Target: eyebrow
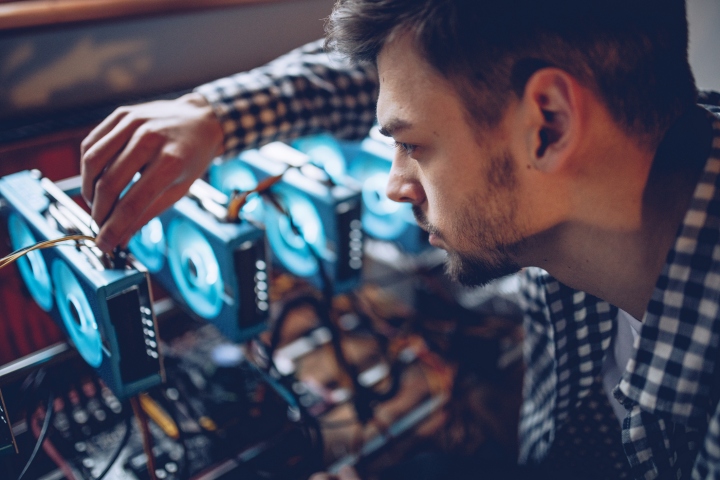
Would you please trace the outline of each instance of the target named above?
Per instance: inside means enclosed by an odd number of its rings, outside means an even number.
[[[411,123],[401,119],[393,118],[385,124],[380,126],[379,131],[383,135],[387,137],[391,137],[403,130],[408,129],[412,127]]]

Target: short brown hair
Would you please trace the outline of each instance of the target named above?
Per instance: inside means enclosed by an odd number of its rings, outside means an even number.
[[[414,33],[417,46],[430,65],[453,83],[461,97],[470,99],[465,107],[477,122],[490,126],[498,122],[512,93],[521,96],[527,79],[539,69],[550,65],[565,70],[599,95],[616,121],[629,132],[656,145],[671,123],[690,105],[695,104],[697,93],[687,54],[688,32],[684,0],[339,0],[326,24],[326,48],[340,53],[357,62],[374,62],[385,43],[394,34],[405,31]]]

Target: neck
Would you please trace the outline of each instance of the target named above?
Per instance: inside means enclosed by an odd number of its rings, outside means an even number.
[[[707,118],[701,115],[686,116],[670,129],[656,152],[646,152],[631,143],[617,145],[621,148],[607,150],[608,155],[593,164],[602,166],[591,176],[602,180],[580,185],[582,194],[578,195],[576,215],[570,220],[543,235],[538,242],[544,252],[534,263],[543,268],[564,284],[596,296],[626,311],[636,318],[642,319],[658,278],[666,262],[667,253],[675,242],[677,231],[688,208],[700,172],[709,154],[709,129]],[[707,136],[699,139],[698,133]]]

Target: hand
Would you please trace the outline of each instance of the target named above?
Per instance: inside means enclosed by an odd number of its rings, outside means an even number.
[[[150,220],[169,207],[185,194],[194,180],[204,173],[212,159],[222,153],[223,133],[221,126],[211,107],[201,95],[192,93],[170,101],[158,101],[127,107],[120,107],[95,128],[82,142],[81,155],[82,196],[91,208],[92,217],[100,226],[97,244],[101,250],[108,252],[118,245],[125,245],[132,235]],[[139,170],[143,176],[120,198],[121,194]]]
[[[311,476],[309,480],[360,480],[360,479],[356,472],[352,467],[348,466],[343,466],[339,471],[337,475],[333,475],[326,473],[316,473]]]

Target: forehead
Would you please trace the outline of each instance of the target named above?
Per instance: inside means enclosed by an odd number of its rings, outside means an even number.
[[[447,79],[441,75],[422,57],[414,43],[411,34],[405,33],[389,39],[378,56],[377,62],[380,86],[377,108],[378,121],[382,127],[395,119],[417,122],[431,114],[448,113],[452,110],[460,111],[460,103],[454,89]]]

